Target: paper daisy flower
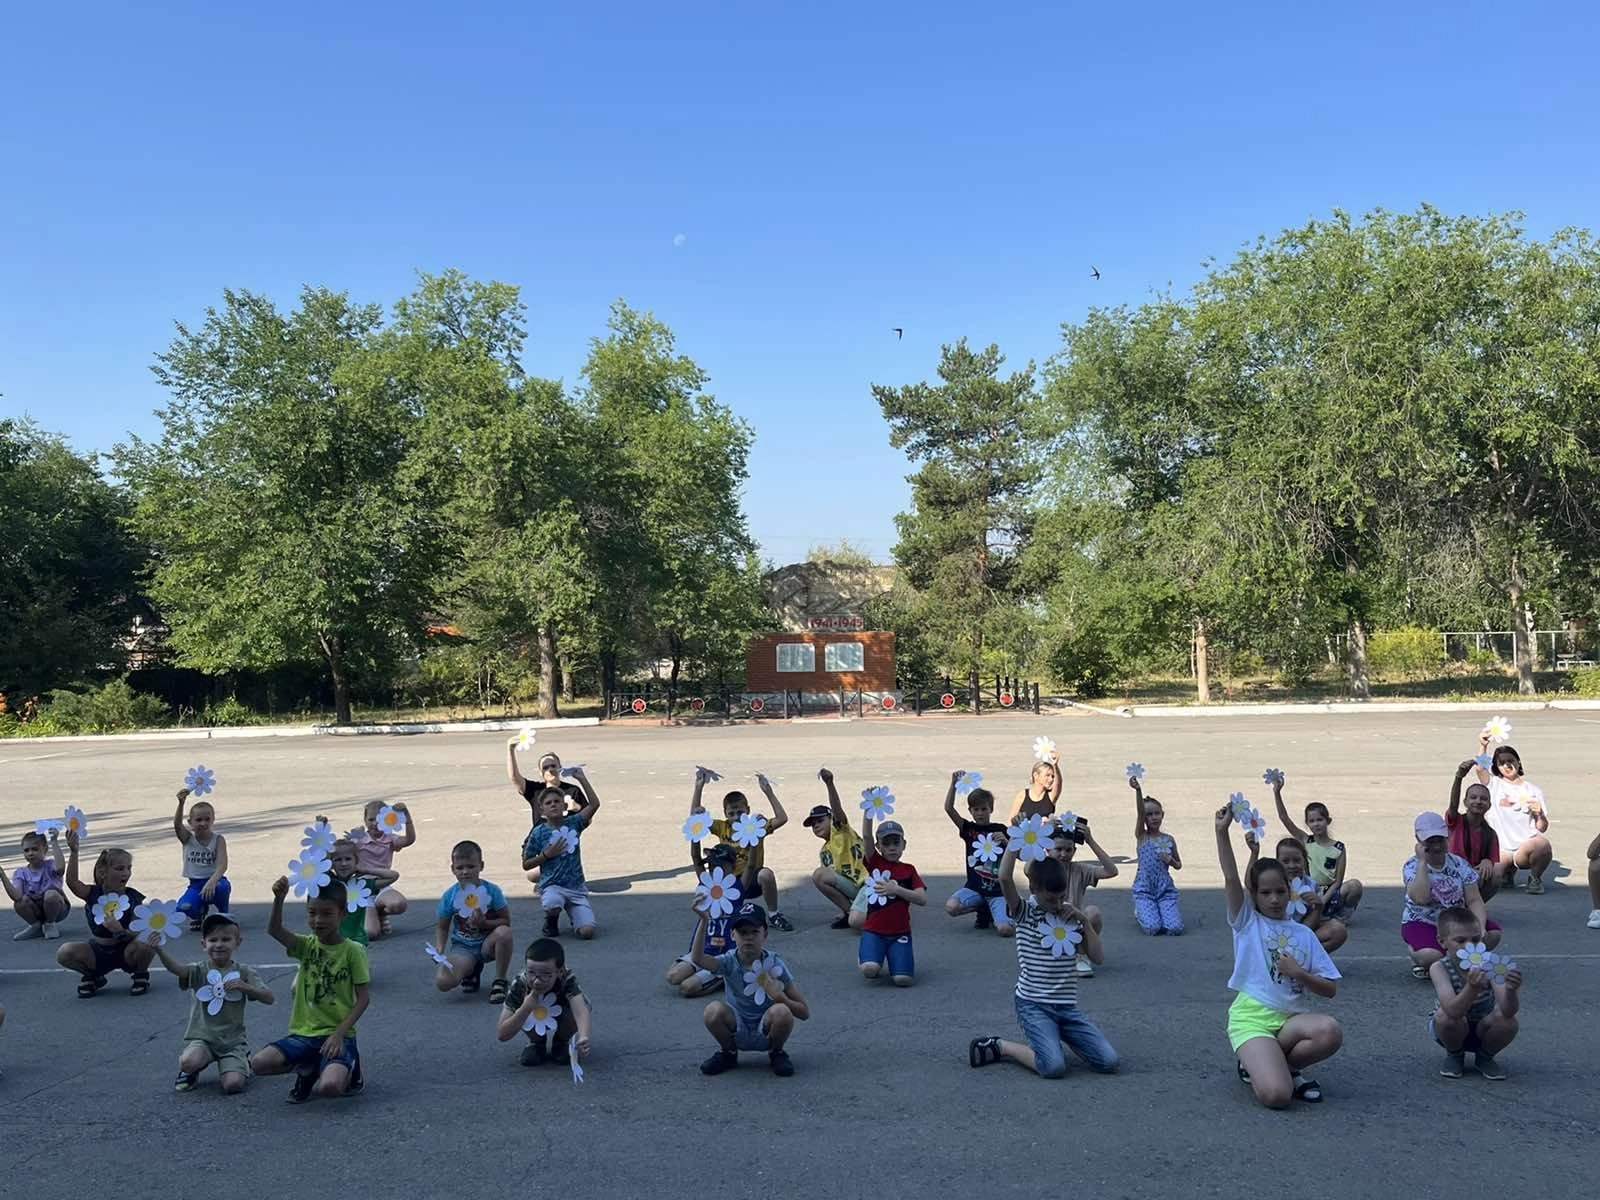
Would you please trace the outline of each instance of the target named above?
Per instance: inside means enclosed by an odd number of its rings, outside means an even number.
[[[1064,957],[1076,954],[1076,948],[1082,939],[1082,931],[1076,922],[1065,921],[1054,915],[1046,914],[1040,928],[1040,944],[1042,948],[1049,950],[1054,957]]]
[[[1138,762],[1130,762],[1125,769],[1125,773],[1128,780],[1134,780],[1141,781],[1145,778],[1147,773],[1144,765]]]
[[[1496,743],[1503,743],[1509,740],[1512,733],[1512,726],[1509,720],[1502,716],[1493,716],[1485,725],[1482,732],[1488,736],[1490,741]]]
[[[1509,973],[1518,969],[1515,961],[1507,956],[1495,954],[1490,956],[1493,960],[1488,969],[1492,983],[1503,985],[1507,983]]]
[[[403,836],[406,831],[406,815],[403,811],[388,805],[383,805],[377,815],[377,823],[381,831],[397,836]]]
[[[712,819],[708,812],[702,810],[691,814],[682,827],[682,832],[686,840],[692,843],[697,843],[702,841],[710,835]]]
[[[303,849],[330,856],[338,837],[329,824],[323,820],[304,828],[301,844]]]
[[[580,1063],[580,1052],[578,1044],[578,1036],[575,1032],[569,1039],[568,1048],[570,1066],[574,1084],[578,1085],[584,1083],[584,1071]]]
[[[1251,811],[1251,806],[1242,792],[1235,792],[1230,794],[1229,801],[1229,807],[1236,820],[1242,821]]]
[[[776,985],[778,981],[772,973],[775,963],[770,955],[764,955],[748,970],[743,972],[744,994],[755,1000],[758,1006],[770,1003],[771,997],[765,986],[770,982]]]
[[[216,969],[209,969],[206,975],[206,983],[197,989],[194,994],[197,1001],[205,1005],[207,1013],[212,1016],[218,1015],[226,1002],[240,998],[238,992],[229,993],[228,988],[230,984],[238,982],[241,977],[238,971],[230,971],[225,974]]]
[[[203,797],[211,793],[215,786],[215,772],[203,765],[198,765],[189,769],[185,776],[185,787],[194,798]]]
[[[1281,769],[1275,768],[1268,768],[1263,775],[1263,782],[1274,787],[1281,787],[1286,779],[1284,773]]]
[[[1042,762],[1050,760],[1057,750],[1056,743],[1050,738],[1046,736],[1038,736],[1033,741],[1032,748],[1035,759]]]
[[[862,791],[861,810],[876,821],[885,819],[893,814],[895,798],[887,786],[880,785]]]
[[[1292,919],[1303,917],[1309,912],[1308,900],[1316,891],[1314,881],[1304,877],[1298,877],[1290,882],[1291,897],[1286,910],[1286,915]]]
[[[981,786],[983,776],[977,772],[963,772],[960,779],[956,783],[956,793],[961,796],[968,795],[974,790]]]
[[[730,914],[742,896],[735,877],[718,866],[700,875],[696,892],[700,899],[695,906],[708,914],[708,918],[716,919]]]
[[[489,910],[491,898],[488,888],[480,884],[463,888],[458,892],[455,904],[455,911],[458,916],[465,919],[476,915],[481,916],[486,915]]]
[[[533,748],[537,739],[537,731],[530,725],[523,725],[519,729],[515,739],[516,750],[525,751]]]
[[[1018,858],[1024,862],[1038,861],[1045,857],[1048,847],[1048,833],[1042,815],[1034,815],[1026,818],[1014,826],[1007,830],[1008,843],[1018,846]]]
[[[358,876],[353,876],[345,883],[347,912],[354,913],[362,909],[371,908],[375,903],[375,898],[366,880]]]
[[[579,835],[577,831],[570,827],[563,826],[555,831],[551,838],[551,843],[558,842],[563,843],[565,847],[561,854],[566,855],[574,853],[579,847]]]
[[[1467,970],[1487,970],[1492,964],[1496,956],[1492,955],[1484,943],[1479,942],[1468,944],[1456,951],[1456,957],[1463,968]]]
[[[543,1036],[552,1034],[557,1027],[559,1017],[563,1011],[562,1007],[557,1003],[555,993],[544,993],[533,1007],[523,1025],[524,1031]]]
[[[1062,829],[1070,833],[1077,828],[1079,817],[1070,809],[1055,815],[1055,823]]]
[[[998,860],[1003,855],[1003,845],[994,833],[982,833],[972,843],[972,853],[969,857],[969,865],[989,864]]]
[[[869,888],[868,899],[869,905],[886,905],[891,898],[880,889],[885,885],[893,883],[893,877],[890,871],[880,869],[872,871],[865,885]]]
[[[128,927],[129,931],[139,936],[138,940],[157,946],[181,936],[185,928],[186,917],[178,910],[178,901],[148,900],[134,909],[134,916]]]
[[[76,835],[80,842],[87,839],[87,823],[86,816],[82,809],[75,806],[69,806],[65,809],[62,827],[66,833]]]
[[[697,781],[710,782],[720,781],[723,777],[720,773],[707,767],[698,764],[695,769]]]
[[[448,968],[451,966],[449,958],[445,954],[441,952],[432,943],[424,942],[424,948],[425,952],[430,959],[439,966]]]
[[[287,867],[287,874],[296,896],[311,898],[318,895],[322,887],[329,883],[331,876],[331,864],[328,858],[313,851],[306,851],[296,860],[291,861]]]
[[[767,823],[766,818],[758,814],[746,813],[734,821],[731,829],[732,839],[739,847],[749,848],[758,845],[766,835]]]
[[[105,893],[94,903],[92,910],[92,916],[94,923],[108,929],[116,927],[130,910],[130,899],[123,893]]]
[[[1250,809],[1245,815],[1239,818],[1239,824],[1244,833],[1248,836],[1253,836],[1258,843],[1263,841],[1268,826],[1258,810]]]

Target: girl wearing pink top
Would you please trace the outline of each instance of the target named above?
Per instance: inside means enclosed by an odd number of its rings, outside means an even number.
[[[365,806],[363,812],[363,828],[350,832],[349,840],[355,844],[358,865],[357,874],[392,873],[394,854],[414,844],[417,835],[415,822],[404,803],[396,802],[391,806],[405,817],[405,833],[396,835],[379,828],[377,815],[385,805],[383,801],[371,800]],[[369,942],[392,933],[391,917],[407,911],[408,901],[392,884],[379,890],[372,907],[366,910],[366,930]],[[327,822],[327,817],[318,815],[318,822]]]

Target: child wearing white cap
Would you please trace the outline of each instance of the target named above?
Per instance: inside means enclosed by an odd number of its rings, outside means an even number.
[[[1461,907],[1469,909],[1484,928],[1484,943],[1491,949],[1499,944],[1502,926],[1488,918],[1479,888],[1477,870],[1465,860],[1448,852],[1448,827],[1442,814],[1424,811],[1414,821],[1415,853],[1403,866],[1404,904],[1400,933],[1411,954],[1413,977],[1427,979],[1430,966],[1444,955],[1437,928],[1440,911],[1446,908]]]

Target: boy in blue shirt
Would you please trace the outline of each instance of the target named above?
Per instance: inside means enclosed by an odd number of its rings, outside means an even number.
[[[578,843],[580,834],[587,829],[600,806],[600,801],[582,768],[574,767],[573,774],[585,797],[585,804],[577,813],[567,816],[567,793],[558,787],[545,787],[534,802],[540,819],[527,836],[523,848],[523,870],[540,870],[538,885],[541,903],[545,916],[543,936],[559,937],[559,917],[564,908],[579,938],[591,939],[596,931],[595,915],[590,904]]]
[[[774,1074],[784,1077],[794,1074],[794,1065],[784,1048],[796,1021],[809,1019],[810,1011],[788,967],[778,955],[767,953],[767,915],[761,904],[749,901],[742,904],[730,921],[736,948],[714,958],[705,954],[700,946],[707,926],[707,915],[699,909],[693,956],[695,967],[720,975],[724,985],[724,1000],[711,1002],[704,1011],[704,1023],[719,1045],[719,1050],[699,1066],[702,1074],[717,1075],[737,1066],[739,1050],[766,1051]]]
[[[692,940],[686,953],[679,957],[668,970],[666,979],[684,998],[697,998],[707,995],[722,986],[721,977],[713,971],[698,968],[693,958],[698,944]],[[707,920],[696,925],[694,935],[699,938],[698,947],[707,957],[713,959],[732,949],[731,914],[715,917],[704,914]],[[697,877],[707,870],[719,868],[728,874],[732,873],[735,860],[733,846],[726,844],[713,845],[702,857],[699,843],[691,843],[691,854]]]
[[[436,973],[436,987],[446,993],[459,985],[465,993],[477,992],[482,968],[492,957],[496,967],[496,977],[491,987],[489,1003],[503,1004],[508,989],[507,976],[513,947],[508,904],[501,888],[480,878],[484,860],[480,846],[472,841],[461,841],[451,849],[451,870],[457,882],[444,893],[437,908],[436,948],[449,959],[450,966],[440,966]],[[485,901],[475,889],[481,887],[488,894]],[[464,895],[469,903],[461,904]],[[463,908],[471,909],[463,916]]]

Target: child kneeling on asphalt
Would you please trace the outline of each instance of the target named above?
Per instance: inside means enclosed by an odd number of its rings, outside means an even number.
[[[693,900],[700,918],[693,943],[695,966],[718,973],[724,981],[724,1000],[711,1002],[704,1011],[704,1021],[720,1049],[699,1066],[703,1075],[718,1075],[738,1065],[738,1051],[766,1051],[773,1074],[788,1077],[795,1069],[785,1047],[796,1021],[809,1019],[810,1009],[782,958],[767,952],[767,915],[760,903],[744,902],[734,914],[731,925],[736,948],[712,959],[700,950],[708,917]]]
[[[514,979],[498,1020],[497,1037],[507,1042],[523,1031],[528,1041],[521,1054],[521,1065],[531,1067],[549,1063],[570,1066],[573,1049],[581,1059],[589,1055],[593,1013],[575,975],[565,969],[564,948],[557,939],[540,937],[527,948],[525,970]]]

